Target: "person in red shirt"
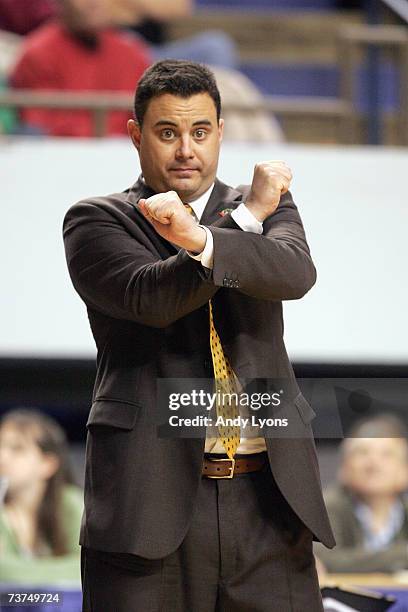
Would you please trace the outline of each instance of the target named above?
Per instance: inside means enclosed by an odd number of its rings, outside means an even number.
[[[56,11],[55,0],[0,0],[0,29],[9,32],[21,35],[25,35],[32,31],[47,20],[54,16]]]
[[[27,37],[21,55],[10,76],[10,84],[13,88],[43,90],[133,92],[141,75],[151,62],[150,50],[141,40],[132,35],[127,35],[109,28],[110,14],[107,0],[59,0],[59,13],[57,19],[45,24]],[[92,115],[89,111],[79,110],[55,110],[30,108],[21,111],[21,119],[30,129],[39,133],[57,136],[71,136],[88,137],[93,135]],[[107,115],[107,135],[125,135],[127,131],[127,120],[131,117],[131,113],[126,111],[112,111]]]

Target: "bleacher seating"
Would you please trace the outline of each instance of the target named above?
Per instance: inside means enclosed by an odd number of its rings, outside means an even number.
[[[343,104],[347,105],[349,116],[354,112],[364,114],[369,106],[370,92],[367,64],[356,63],[353,69],[353,100],[341,98],[341,84],[339,34],[350,26],[364,24],[365,17],[362,11],[354,8],[358,3],[353,1],[341,3],[337,0],[198,0],[194,14],[188,18],[168,23],[169,39],[180,39],[207,30],[221,29],[236,42],[239,51],[241,72],[252,81],[262,94],[296,100],[305,97],[309,106],[325,99],[335,108]],[[301,142],[340,142],[338,126],[342,111],[327,112],[320,115],[306,111],[290,112],[279,110],[272,106],[282,124],[287,140]],[[398,120],[395,116],[400,100],[399,85],[401,70],[388,54],[381,58],[379,99],[382,110],[387,115],[384,142],[390,144],[401,144],[398,134]],[[359,127],[355,142],[366,142],[363,133],[365,120],[356,116],[355,125]],[[286,101],[278,101],[282,109]],[[339,9],[341,5],[351,8]]]
[[[241,70],[255,83],[263,94],[278,96],[316,96],[337,99],[340,94],[340,80],[338,39],[341,29],[350,25],[364,23],[365,17],[360,9],[339,10],[337,0],[198,0],[198,9],[195,15],[181,23],[171,23],[170,36],[178,38],[203,29],[223,28],[236,42],[240,51]],[[380,101],[384,112],[395,111],[398,105],[398,69],[386,56],[381,65],[381,82]],[[303,141],[330,141],[331,135],[324,136],[328,127],[323,118],[319,135],[316,131],[316,121],[311,121],[308,126],[298,121],[286,123],[284,127],[288,140]],[[355,70],[355,106],[358,112],[364,112],[368,106],[367,67],[362,65]]]
[[[302,10],[306,9],[317,10],[325,9],[323,10],[334,9],[336,6],[336,0],[198,0],[197,5],[200,7],[204,7],[214,9],[222,8],[245,9],[251,9],[255,10],[260,9],[268,9],[272,10],[276,9],[295,10]]]

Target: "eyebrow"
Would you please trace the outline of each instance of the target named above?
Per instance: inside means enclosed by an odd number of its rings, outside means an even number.
[[[163,126],[171,126],[178,127],[178,124],[169,120],[158,120],[160,121],[156,122],[154,127]],[[195,126],[200,125],[205,125],[212,126],[212,124],[210,120],[206,119],[201,120],[196,121],[191,125]]]

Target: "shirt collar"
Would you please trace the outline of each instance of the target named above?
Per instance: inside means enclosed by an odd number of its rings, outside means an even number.
[[[398,497],[391,507],[387,521],[381,530],[376,533],[371,529],[372,515],[371,507],[361,501],[356,501],[354,506],[355,514],[361,525],[364,536],[364,544],[367,550],[379,550],[383,549],[390,544],[396,535],[401,529],[404,521],[405,513],[403,503]]]
[[[187,202],[193,210],[195,215],[200,222],[200,220],[203,214],[205,208],[210,198],[212,191],[214,187],[215,183],[212,183],[210,187],[200,196],[195,200],[191,202]],[[144,185],[147,185],[142,174],[141,174],[139,178]]]
[[[188,202],[195,214],[198,220],[200,220],[207,204],[214,186],[214,182],[209,188],[209,189],[196,199],[192,202]]]

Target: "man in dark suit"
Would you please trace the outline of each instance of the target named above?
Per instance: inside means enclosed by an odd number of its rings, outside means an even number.
[[[64,221],[64,237],[69,270],[74,286],[85,303],[98,351],[96,378],[89,420],[86,453],[85,508],[81,529],[83,598],[85,611],[102,612],[249,612],[322,610],[312,548],[313,538],[330,547],[335,545],[323,501],[310,422],[314,413],[297,386],[283,343],[282,300],[301,298],[315,282],[315,272],[299,215],[288,189],[292,174],[284,162],[257,163],[251,187],[234,189],[221,183],[216,176],[223,125],[218,89],[210,71],[196,63],[165,60],[149,68],[140,81],[135,100],[136,121],[129,121],[129,133],[139,155],[143,176],[126,192],[81,201],[69,210]],[[157,383],[204,380],[229,380],[235,390],[278,391],[279,401],[268,408],[268,416],[289,424],[286,434],[277,432],[273,421],[268,430],[256,426],[250,435],[234,418],[243,411],[241,399],[226,412],[225,402],[217,402],[217,416],[233,415],[226,428],[208,425],[195,436],[164,435],[157,422]]]

